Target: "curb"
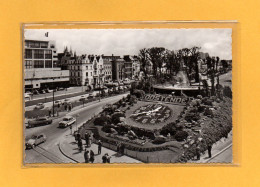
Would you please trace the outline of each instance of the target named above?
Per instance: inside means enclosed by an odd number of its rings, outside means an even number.
[[[65,153],[60,144],[61,144],[59,141],[58,145],[60,152],[66,157],[72,160],[77,163],[81,163],[80,162],[72,158]]]
[[[203,163],[207,163],[211,160],[215,158],[215,157],[219,155],[232,146],[233,144],[232,143],[220,151],[210,158],[203,162]]]

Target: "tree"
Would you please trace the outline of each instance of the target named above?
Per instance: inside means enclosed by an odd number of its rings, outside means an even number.
[[[165,49],[165,53],[163,57],[163,60],[165,64],[167,71],[168,74],[171,75],[172,75],[174,71],[175,75],[180,69],[180,62],[179,62],[177,54],[176,55],[174,51],[166,50]]]
[[[200,47],[197,47],[195,46],[191,48],[190,51],[190,62],[191,60],[190,67],[190,72],[189,72],[190,74],[193,69],[195,70],[195,82],[199,82],[199,66],[198,68],[199,53]]]
[[[148,74],[147,67],[149,66],[149,62],[148,49],[144,48],[140,50],[138,56],[138,58],[140,62],[141,68],[140,66],[141,71],[143,71],[146,78],[147,76],[147,72]]]
[[[160,74],[161,76],[161,71],[163,63],[163,54],[165,50],[165,48],[161,47],[154,47],[149,49],[149,54],[150,60],[153,66],[153,73],[154,77],[157,77],[157,72],[159,67]]]

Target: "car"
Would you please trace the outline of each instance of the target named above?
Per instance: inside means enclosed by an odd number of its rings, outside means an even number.
[[[82,102],[86,100],[87,99],[85,95],[82,95],[79,100],[80,101]]]
[[[90,93],[88,97],[86,98],[90,99],[94,97],[93,93]]]
[[[26,93],[24,95],[24,100],[27,101],[31,100],[31,95],[32,94]]]
[[[57,106],[62,105],[62,101],[61,100],[57,100],[54,102],[54,106]]]
[[[41,134],[36,135],[32,135],[28,140],[27,139],[25,145],[26,149],[34,148],[36,146],[46,141],[46,139],[47,139],[45,134],[41,133]]]
[[[64,117],[62,121],[59,122],[59,127],[61,127],[65,128],[65,127],[73,125],[76,121],[77,120],[73,117],[71,116],[67,116],[65,117]]]
[[[45,90],[43,90],[43,89],[39,91],[39,93],[44,94],[46,93]]]
[[[41,118],[37,118],[33,120],[29,120],[28,123],[27,128],[31,128],[37,126],[50,124],[52,123],[52,119],[51,119],[47,117],[39,117]]]
[[[43,109],[44,108],[44,104],[43,103],[39,103],[33,108],[36,109]]]
[[[36,95],[40,94],[39,93],[39,91],[37,90],[33,90],[33,94]]]
[[[46,92],[44,93],[50,93],[50,90],[48,89],[43,90]]]
[[[70,104],[71,102],[71,100],[67,98],[63,100],[63,104]]]
[[[58,91],[64,90],[66,89],[62,87],[58,87],[57,90]]]

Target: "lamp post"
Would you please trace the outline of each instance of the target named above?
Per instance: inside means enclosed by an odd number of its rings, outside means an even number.
[[[53,118],[54,116],[54,91],[55,93],[54,86],[54,77],[52,78],[53,80],[53,84],[52,82],[53,88]]]

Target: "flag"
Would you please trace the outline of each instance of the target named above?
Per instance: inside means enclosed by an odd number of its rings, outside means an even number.
[[[46,32],[45,35],[45,37],[48,37],[48,32]]]

